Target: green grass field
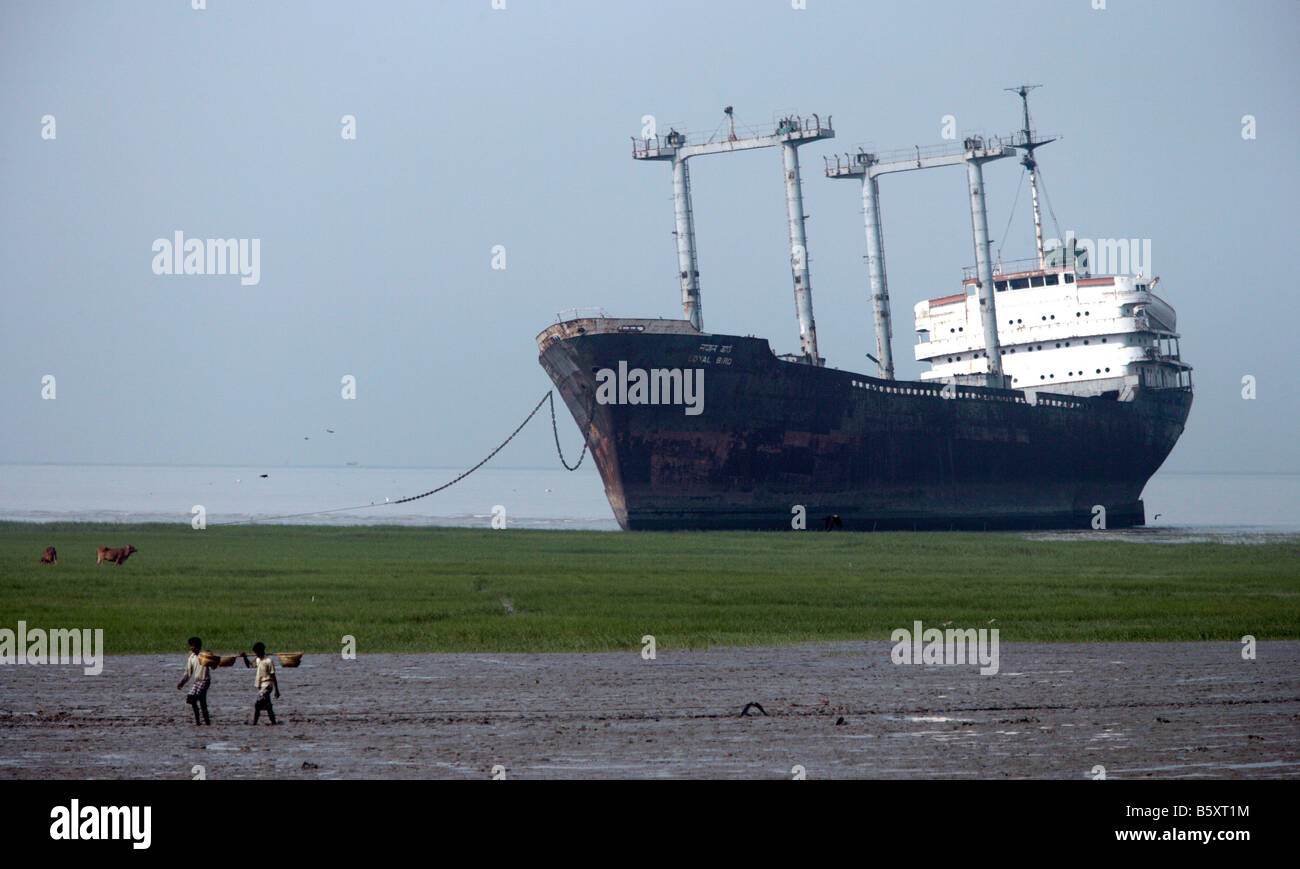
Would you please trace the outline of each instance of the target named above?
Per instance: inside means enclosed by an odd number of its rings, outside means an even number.
[[[1155,545],[1096,540],[1038,542],[1008,534],[626,533],[364,527],[241,526],[192,531],[187,525],[0,524],[0,627],[103,627],[109,654],[183,652],[186,636],[198,633],[210,648],[228,654],[263,639],[272,650],[339,651],[342,635],[353,635],[359,652],[499,651],[589,651],[639,648],[642,635],[655,635],[659,649],[840,640],[882,640],[919,618],[929,627],[951,620],[954,627],[999,627],[1002,641],[1094,641],[1292,639],[1300,636],[1300,543]],[[124,566],[95,566],[95,547],[129,544],[139,549]],[[47,544],[60,551],[57,568],[36,563]]]

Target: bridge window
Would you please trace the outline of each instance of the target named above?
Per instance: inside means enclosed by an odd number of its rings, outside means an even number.
[[[1046,285],[1051,286],[1058,285],[1059,281],[1059,276],[1054,273],[1046,276]]]
[[[1028,278],[1018,278],[1009,280],[1011,289],[1023,289],[1029,287],[1029,282]]]
[[[1037,287],[1041,287],[1045,285],[1045,280],[1043,276],[1033,276],[1031,279],[1032,286]]]
[[[1063,275],[1065,283],[1073,283],[1075,279],[1073,274],[1067,273]]]

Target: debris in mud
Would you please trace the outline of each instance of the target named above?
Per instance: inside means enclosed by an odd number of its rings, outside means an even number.
[[[757,709],[763,716],[768,716],[768,714],[762,706],[762,705],[757,702],[750,702],[745,705],[740,714],[741,717],[746,717],[748,714],[751,708]]]

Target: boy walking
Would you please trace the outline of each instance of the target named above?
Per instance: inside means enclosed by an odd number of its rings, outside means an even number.
[[[274,664],[266,653],[264,644],[259,641],[252,646],[256,660],[257,673],[255,683],[258,693],[254,708],[254,718],[252,724],[256,725],[262,709],[267,712],[271,725],[277,724],[271,701],[272,691],[276,700],[280,697]],[[246,667],[253,667],[246,655],[242,655]]]
[[[203,664],[200,659],[200,653],[202,649],[202,640],[198,637],[190,637],[188,641],[189,651],[185,674],[177,686],[178,690],[182,689],[186,682],[193,677],[194,682],[185,699],[192,707],[196,725],[211,724],[206,699],[211,680],[209,667]],[[200,720],[200,711],[204,720]]]

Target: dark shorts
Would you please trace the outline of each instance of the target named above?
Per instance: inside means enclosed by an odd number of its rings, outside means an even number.
[[[271,701],[272,687],[268,686],[261,689],[260,690],[255,703],[255,709],[267,709],[271,708]]]

